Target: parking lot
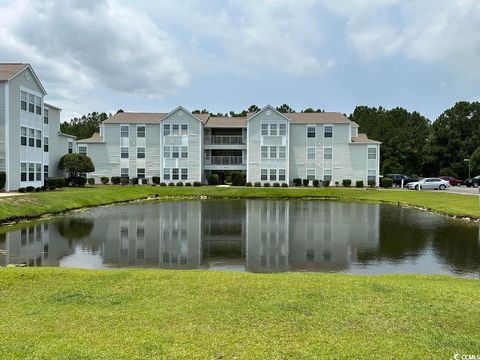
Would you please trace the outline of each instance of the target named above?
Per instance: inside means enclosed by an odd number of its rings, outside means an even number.
[[[470,187],[470,188],[463,186],[458,186],[454,187],[450,187],[450,188],[448,191],[452,193],[464,194],[471,195],[478,195],[480,190],[480,188],[476,188]]]

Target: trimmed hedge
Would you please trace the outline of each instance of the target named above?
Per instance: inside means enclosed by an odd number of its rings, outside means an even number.
[[[391,188],[393,185],[393,180],[391,178],[383,177],[381,180],[381,187],[384,188]]]
[[[280,187],[280,184],[275,182],[274,184],[273,182],[273,187],[277,187],[276,188]]]
[[[175,186],[175,183],[173,182],[169,182],[168,186]]]
[[[299,178],[295,178],[294,180],[293,178],[293,182],[294,186],[299,187],[301,186],[302,182],[303,181]]]
[[[131,184],[134,185],[138,185],[138,178],[131,178],[130,181]]]
[[[168,185],[164,182],[161,182],[160,185],[161,186],[165,186]]]
[[[24,187],[22,187],[17,190],[19,193],[25,193],[26,192],[26,188]]]
[[[26,188],[26,192],[31,192],[35,191],[35,187],[33,186],[27,186]]]
[[[143,178],[142,180],[141,178],[141,183],[144,185],[148,184],[148,179],[147,178]]]
[[[152,178],[152,182],[157,185],[159,185],[161,181],[160,177],[158,176],[153,176]]]
[[[120,177],[120,184],[123,185],[127,185],[131,182],[130,181],[129,177]]]
[[[324,188],[325,187],[329,187],[331,182],[330,180],[324,180],[323,183]]]
[[[374,180],[368,180],[368,186],[371,187],[375,187],[376,185],[376,181]]]
[[[109,178],[107,177],[101,177],[100,180],[103,185],[104,185],[108,184],[109,180]]]
[[[252,183],[250,182],[246,182],[245,186],[248,187],[252,187]]]
[[[308,187],[309,185],[310,180],[308,179],[303,179],[302,182],[304,187]]]
[[[287,188],[290,186],[286,183],[282,183],[281,186],[283,188]]]
[[[51,177],[47,179],[47,184],[50,188],[50,186],[55,186],[56,188],[60,188],[64,187],[66,183],[64,178],[52,177]]]
[[[194,187],[198,187],[202,186],[202,183],[198,181],[194,181],[193,184]]]
[[[176,186],[181,187],[185,186],[184,185],[183,182],[178,182],[177,181]]]
[[[4,189],[5,188],[6,178],[6,172],[2,171],[0,171],[0,189]]]
[[[356,188],[362,188],[364,187],[364,183],[363,180],[357,180],[356,183]]]
[[[209,174],[211,175],[207,176],[207,181],[209,185],[218,185],[219,183],[219,178],[218,174]]]
[[[270,183],[266,182],[268,183],[264,183],[263,186],[266,187],[270,187]]]
[[[259,182],[255,182],[254,185],[254,187],[261,187],[261,183]]]
[[[350,187],[352,182],[351,179],[343,179],[342,181],[342,185],[345,187]]]
[[[191,187],[192,185],[192,183],[188,182],[186,182],[185,185],[187,187]]]
[[[319,187],[320,185],[320,181],[318,179],[314,179],[312,182],[313,186],[315,187]]]
[[[89,185],[95,185],[95,179],[93,178],[88,178],[88,180],[87,180]]]
[[[232,173],[231,175],[232,185],[237,186],[245,186],[246,182],[246,175],[243,173],[237,172],[239,173]]]
[[[114,176],[113,178],[112,176],[110,180],[112,184],[117,185],[121,183],[121,177],[117,176]]]

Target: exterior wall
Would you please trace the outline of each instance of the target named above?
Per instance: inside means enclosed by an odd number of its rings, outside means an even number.
[[[48,111],[49,125],[44,125],[44,129],[48,131],[49,142],[49,146],[48,157],[43,159],[47,160],[46,163],[49,167],[49,177],[64,177],[64,172],[58,169],[58,164],[62,156],[68,153],[68,137],[57,134],[60,132],[60,110],[49,106],[45,105],[45,107]]]
[[[5,109],[6,103],[6,82],[0,82],[0,171],[5,171],[5,161],[6,157],[5,148],[5,125],[6,107]]]

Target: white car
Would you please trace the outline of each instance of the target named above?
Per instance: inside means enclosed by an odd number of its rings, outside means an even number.
[[[444,190],[450,187],[450,182],[439,178],[425,178],[423,179],[422,179],[417,182],[412,182],[407,184],[408,189],[423,190],[432,190],[430,189],[437,190]]]

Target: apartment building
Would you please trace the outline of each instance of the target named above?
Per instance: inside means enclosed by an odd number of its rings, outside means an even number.
[[[42,186],[48,176],[62,176],[62,172],[58,171],[58,160],[66,153],[75,151],[75,137],[60,133],[60,115],[61,109],[44,102],[46,91],[32,68],[29,64],[13,63],[0,63],[0,171],[5,171],[7,175],[5,191],[16,190],[21,187],[32,186],[37,187]]]
[[[194,114],[181,106],[168,113],[119,113],[103,122],[99,132],[88,139],[78,140],[78,151],[91,157],[96,169],[90,176],[98,179],[102,176],[122,176],[141,179],[159,176],[163,182],[181,182],[206,181],[208,174],[217,173],[222,181],[232,172],[244,172],[248,181],[266,183],[291,183],[294,178],[339,181],[345,179],[369,181],[374,179],[378,185],[380,142],[370,139],[364,134],[358,133],[358,125],[342,114],[333,112],[309,113],[281,113],[268,104],[260,111],[248,114],[244,117],[217,117],[206,114]]]

